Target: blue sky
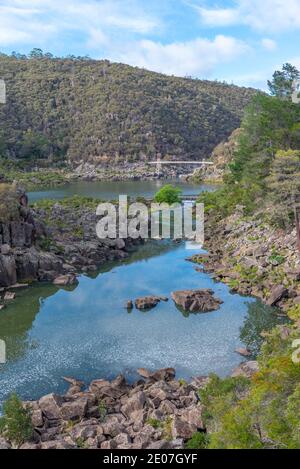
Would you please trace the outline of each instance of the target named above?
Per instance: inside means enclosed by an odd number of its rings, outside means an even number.
[[[285,62],[289,61],[300,68],[300,0],[97,0],[0,0],[0,51],[8,53],[14,50],[26,54],[34,47],[38,47],[57,55],[82,55],[89,54],[91,57],[126,63],[173,75],[223,80],[241,85],[265,88],[266,80]]]

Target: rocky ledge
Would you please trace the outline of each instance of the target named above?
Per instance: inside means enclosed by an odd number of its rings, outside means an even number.
[[[201,376],[192,379],[190,383],[175,379],[175,370],[171,368],[160,369],[154,372],[142,368],[136,371],[142,378],[131,385],[126,382],[124,376],[120,375],[113,380],[97,379],[91,382],[87,390],[82,390],[84,383],[72,378],[64,378],[70,385],[66,395],[48,394],[35,401],[25,401],[22,405],[30,410],[33,430],[32,438],[21,445],[20,449],[75,449],[79,448],[96,449],[183,449],[186,442],[197,432],[206,432],[205,424],[202,417],[204,408],[199,399],[198,391],[207,385],[211,378]],[[244,362],[234,370],[232,376],[250,377],[258,371],[257,361]],[[13,443],[0,436],[0,449],[7,449],[13,447]]]
[[[300,256],[297,247],[296,229],[291,228],[288,232],[268,225],[264,220],[263,213],[251,218],[243,215],[243,207],[237,207],[236,212],[226,219],[219,221],[208,219],[206,223],[206,238],[205,245],[209,254],[200,254],[188,259],[201,265],[197,270],[202,270],[212,275],[216,281],[221,281],[228,284],[233,292],[237,292],[244,295],[251,295],[259,298],[265,303],[271,306],[276,306],[286,311],[300,304]]]
[[[128,384],[122,375],[111,381],[100,379],[92,381],[87,390],[82,391],[83,383],[72,378],[64,378],[71,384],[68,392],[64,395],[49,394],[36,401],[24,402],[24,406],[31,410],[33,429],[33,438],[20,447],[24,449],[66,449],[70,448],[133,449],[150,448],[154,449],[167,448],[182,448],[185,441],[191,437],[197,430],[204,430],[202,420],[202,407],[198,401],[197,392],[201,378],[189,384],[174,379],[175,369],[167,368],[152,373],[144,369],[138,370],[144,378],[132,385]],[[0,448],[10,447],[10,442],[0,439]]]
[[[140,244],[142,240],[122,239],[98,239],[95,230],[97,219],[94,207],[86,207],[74,209],[74,207],[65,207],[59,203],[55,203],[47,209],[26,209],[24,217],[24,208],[18,220],[4,223],[0,223],[0,288],[7,288],[19,283],[30,283],[34,281],[44,281],[53,282],[59,286],[76,284],[76,274],[84,272],[94,272],[107,261],[122,260],[126,258],[136,245]]]

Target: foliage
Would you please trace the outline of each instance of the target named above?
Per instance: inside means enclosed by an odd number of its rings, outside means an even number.
[[[294,215],[294,207],[296,202],[300,201],[300,150],[290,150],[286,151],[280,150],[276,154],[270,168],[270,174],[267,180],[270,192],[270,198],[274,204],[274,209],[271,216],[274,222],[283,227],[289,225]]]
[[[101,422],[104,422],[107,414],[107,407],[104,401],[102,400],[100,400],[98,404],[99,418]]]
[[[8,440],[18,445],[19,446],[27,440],[31,438],[33,431],[33,427],[32,425],[30,411],[22,406],[22,402],[14,392],[3,405],[3,415],[0,419],[0,433],[4,435]]]
[[[19,207],[17,195],[16,188],[15,184],[0,183],[0,222],[6,222],[11,220],[15,220],[19,215],[18,207]]]
[[[247,304],[248,312],[240,331],[240,340],[245,344],[247,349],[251,352],[253,356],[257,356],[260,350],[264,340],[263,336],[278,324],[288,322],[285,317],[278,316],[276,308],[256,302]]]
[[[258,359],[260,371],[253,376],[250,381],[240,381],[242,378],[227,378],[223,380],[213,376],[208,388],[199,392],[201,399],[206,408],[205,416],[210,430],[210,441],[209,448],[245,449],[250,448],[299,448],[300,442],[299,412],[300,406],[300,363],[293,363],[292,356],[293,351],[292,344],[294,339],[299,338],[299,330],[291,326],[283,326],[289,330],[289,335],[281,335],[281,326],[277,326],[267,337]]]
[[[244,214],[251,214],[259,206],[268,210],[270,221],[284,227],[293,222],[294,214],[292,207],[292,201],[300,197],[299,157],[300,141],[300,106],[287,99],[280,99],[276,96],[270,96],[259,94],[252,99],[246,110],[241,126],[241,130],[237,136],[237,143],[233,158],[229,166],[229,172],[224,176],[224,186],[214,193],[202,193],[199,200],[204,202],[207,211],[213,211],[220,217],[230,215],[237,205],[244,206]]]
[[[153,418],[148,418],[146,422],[147,424],[151,426],[155,429],[158,429],[162,427],[163,425],[163,424],[160,420]]]
[[[273,75],[272,81],[268,81],[268,86],[270,91],[272,95],[276,96],[282,99],[290,99],[293,92],[293,81],[300,78],[300,73],[297,68],[286,62],[283,66],[281,71],[275,71]]]
[[[209,156],[216,145],[227,138],[235,128],[239,126],[244,108],[256,91],[249,88],[241,88],[223,83],[204,81],[168,76],[104,60],[93,60],[86,57],[74,57],[58,58],[35,48],[28,56],[15,53],[10,56],[0,53],[0,68],[7,85],[7,104],[0,108],[1,148],[3,156],[26,160],[30,158],[41,163],[47,158],[51,161],[51,165],[63,160],[67,161],[97,159],[103,163],[156,159],[157,155],[166,157],[202,159]]]
[[[96,209],[99,204],[102,200],[91,197],[85,196],[74,195],[74,196],[65,198],[58,201],[51,199],[41,199],[33,204],[34,209],[42,209],[51,212],[52,208],[54,204],[59,204],[63,208],[76,210],[81,209]]]
[[[207,433],[201,432],[195,432],[191,438],[186,442],[185,447],[187,449],[205,449],[208,447],[209,443],[209,436]]]
[[[154,198],[155,202],[160,203],[166,203],[170,205],[181,202],[180,201],[180,196],[182,192],[181,189],[177,188],[170,184],[166,184],[168,185],[165,185],[156,193]]]

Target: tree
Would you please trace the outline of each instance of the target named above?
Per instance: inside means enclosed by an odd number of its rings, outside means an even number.
[[[268,86],[272,95],[278,97],[282,99],[290,99],[293,92],[293,81],[300,78],[300,73],[297,68],[290,64],[286,62],[283,66],[281,71],[275,71],[273,75],[273,79],[270,81],[268,81]]]
[[[35,132],[29,129],[23,134],[22,142],[22,146],[20,152],[20,156],[24,158],[46,158],[49,153],[49,142],[47,138],[43,134]]]
[[[3,405],[3,417],[0,418],[0,432],[12,442],[19,446],[27,440],[32,437],[33,429],[30,413],[28,409],[24,408],[21,401],[14,392],[9,398]]]
[[[298,205],[300,202],[300,150],[289,150],[287,151],[278,151],[272,164],[270,170],[270,175],[268,179],[268,185],[271,191],[272,197],[275,203],[275,216],[284,222],[290,222],[291,219],[295,219],[297,234],[297,244],[300,251],[300,231],[299,222]]]
[[[182,192],[181,189],[177,188],[170,184],[168,184],[164,186],[155,194],[154,200],[158,203],[166,203],[170,205],[176,203],[180,202],[180,196]]]

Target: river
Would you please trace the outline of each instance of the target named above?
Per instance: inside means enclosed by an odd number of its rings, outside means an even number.
[[[126,181],[116,182],[108,181],[86,182],[85,181],[73,182],[62,187],[44,189],[39,191],[29,192],[28,194],[30,202],[34,202],[44,198],[51,199],[61,199],[65,197],[69,197],[75,194],[82,196],[94,197],[104,200],[110,200],[118,198],[119,195],[126,195],[129,197],[151,197],[165,184],[170,183],[181,189],[183,194],[186,195],[197,194],[204,191],[213,191],[216,187],[212,185],[203,185],[190,183],[179,181],[153,180],[155,181]]]
[[[80,275],[78,286],[72,289],[58,289],[52,285],[38,284],[17,292],[17,299],[0,312],[0,338],[5,340],[7,348],[7,362],[0,365],[0,404],[14,390],[24,399],[35,399],[50,392],[64,392],[67,386],[61,377],[72,376],[88,382],[96,378],[112,378],[122,372],[129,381],[137,378],[136,368],[145,367],[153,370],[162,367],[176,367],[177,377],[188,379],[196,375],[206,375],[213,372],[223,376],[227,374],[243,360],[235,351],[238,346],[247,345],[258,351],[261,340],[260,332],[274,326],[279,320],[274,309],[269,308],[256,299],[230,293],[228,286],[215,282],[208,274],[196,272],[192,263],[185,260],[196,251],[189,251],[185,243],[179,244],[150,241],[139,247],[124,263],[107,264],[93,276]],[[149,181],[145,182],[99,182],[91,183],[79,182],[63,187],[30,193],[31,203],[44,197],[58,199],[75,194],[97,197],[101,199],[115,199],[120,194],[149,197],[154,194],[166,181]],[[170,298],[171,291],[191,288],[212,288],[223,303],[217,311],[199,314],[182,314]],[[123,307],[127,300],[152,294],[166,296],[170,299],[147,312],[142,312],[135,309],[129,312]],[[214,190],[213,186],[179,183],[184,194],[194,194],[206,190]]]

